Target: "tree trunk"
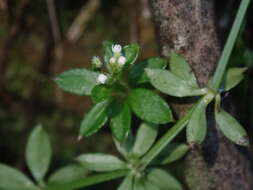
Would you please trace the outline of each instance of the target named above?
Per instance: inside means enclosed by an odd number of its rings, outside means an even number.
[[[192,68],[198,79],[199,84],[202,86],[206,85],[214,70],[220,54],[220,50],[215,27],[215,21],[213,11],[213,0],[149,0],[154,18],[161,56],[169,57],[171,52],[175,52],[184,56]],[[208,136],[202,147],[192,149],[185,161],[185,182],[188,189],[195,190],[253,190],[253,177],[252,173],[251,162],[247,154],[247,150],[233,144],[224,138],[216,128],[214,123],[212,109],[208,115]],[[183,103],[179,104],[174,104],[173,108],[180,118],[190,106]]]

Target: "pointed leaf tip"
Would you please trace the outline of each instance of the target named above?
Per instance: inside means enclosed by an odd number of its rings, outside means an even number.
[[[248,136],[244,136],[240,138],[237,143],[238,144],[242,146],[249,146],[250,140],[249,142],[249,137]]]
[[[218,111],[215,112],[215,118],[219,128],[224,135],[225,136],[230,140],[235,143],[242,146],[247,146],[249,145],[249,141],[246,130],[242,127],[238,121],[228,113],[221,109],[218,113]]]

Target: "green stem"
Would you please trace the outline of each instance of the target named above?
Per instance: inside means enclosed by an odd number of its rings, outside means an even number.
[[[177,136],[184,128],[187,124],[190,118],[192,113],[196,106],[196,103],[187,113],[185,116],[178,121],[177,122],[172,128],[170,128],[168,132],[161,138],[160,139],[150,150],[142,159],[140,162],[140,169],[143,170],[144,170],[153,159],[161,152],[163,148]]]
[[[208,93],[204,96],[196,103],[192,106],[192,108],[185,114],[186,115],[179,120],[178,120],[176,124],[171,128],[166,133],[150,150],[141,160],[139,164],[139,166],[140,170],[144,170],[149,164],[166,146],[169,143],[184,129],[190,119],[193,112],[197,106],[198,104],[202,104],[203,103],[207,105],[212,101],[215,95],[211,90],[209,93]]]
[[[242,24],[248,7],[249,7],[250,1],[251,0],[242,0],[236,16],[236,18],[234,22],[230,33],[224,48],[222,54],[215,72],[214,77],[211,84],[211,88],[217,91],[220,87],[226,68],[227,65],[234,46],[239,32]]]
[[[128,175],[129,174],[129,170],[118,170],[120,171],[116,171],[100,174],[98,174],[94,176],[83,178],[85,179],[79,179],[71,182],[65,183],[64,182],[61,184],[50,185],[44,190],[72,190],[86,187],[92,185],[107,181],[123,177]]]

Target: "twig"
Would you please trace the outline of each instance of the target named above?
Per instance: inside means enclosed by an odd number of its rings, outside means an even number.
[[[60,67],[61,67],[64,54],[63,42],[61,32],[60,27],[57,16],[55,5],[55,0],[47,0],[47,4],[49,17],[51,29],[53,34],[54,44],[54,49],[55,61],[55,65],[53,69],[55,71]],[[56,96],[56,102],[61,103],[63,100],[63,96],[62,91],[61,91],[58,89],[55,90]]]
[[[99,6],[99,0],[90,0],[87,4],[82,7],[81,10],[76,18],[72,24],[67,32],[66,36],[68,41],[72,43],[75,43],[82,35],[88,23],[95,13]]]
[[[57,61],[58,59],[60,63],[61,62],[63,55],[62,39],[60,29],[58,20],[56,12],[55,3],[55,1],[53,0],[47,0],[48,11],[49,15],[50,23],[52,31],[55,44],[55,54]]]
[[[16,19],[13,25],[11,26],[7,36],[4,41],[2,47],[0,51],[0,85],[1,87],[4,83],[4,75],[8,62],[9,57],[11,53],[11,51],[15,44],[15,42],[22,27],[24,23],[25,17],[27,12],[26,10],[29,4],[29,0],[23,0],[20,4],[16,18]]]
[[[55,6],[55,1],[53,0],[47,0],[47,4],[49,17],[52,30],[55,43],[55,44],[59,44],[62,40],[60,31],[59,27],[59,23],[57,17]]]

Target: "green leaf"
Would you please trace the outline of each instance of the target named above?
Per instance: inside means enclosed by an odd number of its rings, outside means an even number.
[[[107,108],[109,104],[110,101],[109,100],[105,100],[105,101],[100,102],[93,106],[91,110],[88,113],[83,120],[81,124],[80,131],[80,135],[90,136],[91,135],[97,132],[106,122],[108,118],[107,113]]]
[[[147,123],[142,123],[139,128],[137,132],[137,134],[135,142],[133,149],[133,153],[137,155],[139,157],[146,153],[148,151],[155,141],[157,136],[158,131],[157,130],[157,126],[153,124]]]
[[[114,141],[117,149],[126,159],[128,156],[128,155],[131,151],[134,143],[134,139],[132,134],[130,129],[129,132],[129,133],[125,141],[122,143],[118,142],[115,138]]]
[[[183,189],[182,185],[178,182],[178,180],[164,170],[156,168],[152,169],[151,169],[147,175],[147,177],[148,181],[149,181],[156,186],[161,190],[166,190],[170,189],[177,190],[183,190]]]
[[[204,141],[207,131],[206,111],[206,106],[207,106],[202,100],[197,106],[193,112],[189,122],[186,129],[187,142],[190,144],[200,144]]]
[[[152,57],[154,58],[150,58],[146,59],[139,63],[133,65],[130,70],[129,73],[128,77],[131,84],[136,85],[144,83],[149,81],[149,79],[146,73],[145,72],[145,68],[158,68],[162,69],[166,67],[167,63],[167,61],[168,60],[157,57]]]
[[[105,63],[109,63],[110,58],[113,56],[112,47],[112,45],[115,43],[108,41],[104,41],[103,43],[104,55],[104,59]]]
[[[162,157],[161,162],[163,164],[167,164],[171,163],[180,159],[187,153],[189,149],[188,145],[180,143],[171,143],[169,144],[168,144],[162,153]]]
[[[249,144],[249,140],[247,134],[245,130],[239,123],[239,122],[228,113],[221,109],[220,111],[215,113],[215,118],[221,132],[229,139],[233,142],[239,145],[246,146],[250,145]]]
[[[60,184],[52,184],[54,185],[49,184],[49,186],[47,186],[46,190],[73,190],[82,188],[86,187],[100,183],[123,177],[127,176],[129,174],[129,170],[117,170],[117,171],[102,173],[87,177],[83,179],[78,179],[74,181],[66,183]]]
[[[170,64],[170,68],[171,72],[180,78],[186,81],[189,85],[193,87],[198,88],[198,86],[196,78],[189,65],[184,58],[184,57],[181,56],[176,54],[177,53],[172,53],[171,55]]]
[[[145,189],[143,190],[160,190],[159,187],[158,187],[150,182],[151,181],[145,180],[144,185]]]
[[[111,111],[110,115],[111,119],[110,125],[112,132],[113,136],[120,142],[123,142],[126,138],[128,135],[129,130],[131,126],[131,112],[128,104],[126,103],[128,102],[121,103],[115,100],[110,104],[109,108]]]
[[[226,72],[225,79],[225,90],[227,91],[233,88],[243,80],[244,76],[245,75],[243,75],[246,70],[246,68],[231,68]]]
[[[91,95],[93,102],[96,103],[103,101],[109,98],[110,96],[111,98],[112,93],[112,89],[106,85],[101,84],[96,86],[92,89]]]
[[[3,164],[0,164],[0,189],[7,190],[35,190],[37,189],[33,182],[29,180],[26,176],[19,171],[13,168]]]
[[[117,189],[118,190],[132,190],[133,188],[133,176],[132,175],[128,175],[123,181]]]
[[[151,182],[144,178],[143,177],[139,179],[137,179],[137,176],[134,182],[134,190],[160,190],[157,186],[151,183]]]
[[[45,175],[48,170],[50,164],[52,153],[52,151],[49,138],[47,134],[43,129],[41,125],[38,125],[32,132],[28,140],[28,142],[26,148],[26,161],[29,169],[34,177],[38,182],[43,180],[43,179]]]
[[[80,155],[77,159],[78,162],[82,164],[85,168],[95,171],[111,171],[121,169],[126,169],[126,164],[118,158],[112,155],[99,153],[89,153],[91,154],[86,154]]]
[[[139,48],[138,44],[130,44],[128,45],[123,47],[123,51],[124,55],[125,56],[127,61],[126,60],[126,64],[133,64],[136,60],[138,56],[139,52]]]
[[[167,70],[157,69],[145,69],[147,74],[150,79],[151,84],[156,88],[162,92],[169,95],[179,97],[193,96],[197,96],[202,95],[207,93],[207,89],[203,88],[205,89],[194,88],[191,86],[185,81],[178,77],[174,74],[171,72]]]
[[[98,84],[97,82],[97,78],[99,74],[99,73],[87,70],[88,69],[74,69],[72,70],[71,70],[64,72],[58,76],[55,80],[58,86],[68,92],[73,93],[79,95],[89,95],[91,94],[91,90]]]
[[[83,178],[87,175],[88,171],[82,166],[78,164],[70,164],[72,165],[65,166],[59,169],[52,174],[49,178],[49,184],[63,184],[71,182],[76,180],[79,179]]]
[[[139,180],[137,177],[135,177],[133,186],[133,190],[146,190],[145,187],[144,179],[140,178]]]
[[[129,98],[129,102],[131,107],[135,114],[143,120],[149,122],[157,124],[164,124],[172,121],[173,117],[169,106],[161,97],[152,91],[147,89],[142,88],[138,88],[131,91],[128,98]]]

